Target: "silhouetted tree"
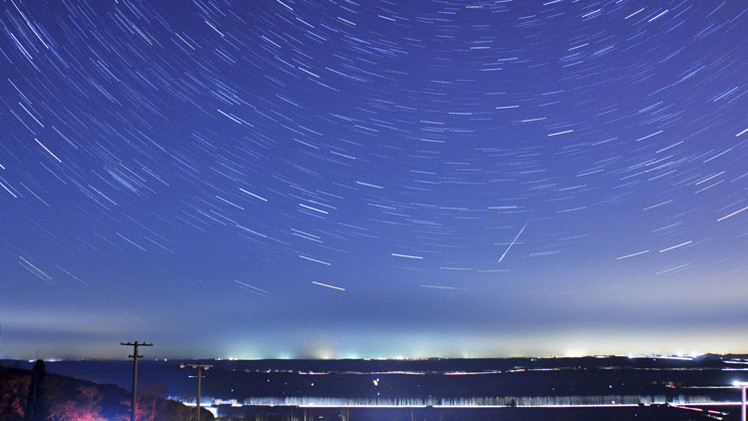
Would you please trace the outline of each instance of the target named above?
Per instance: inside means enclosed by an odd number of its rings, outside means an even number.
[[[102,399],[101,394],[97,388],[92,386],[81,386],[79,389],[78,399],[59,402],[54,403],[49,410],[49,421],[109,421],[101,415],[101,409],[100,404]]]
[[[31,374],[31,380],[29,385],[25,415],[25,419],[28,421],[45,421],[48,417],[45,405],[45,388],[46,372],[43,360],[40,359],[36,361]]]

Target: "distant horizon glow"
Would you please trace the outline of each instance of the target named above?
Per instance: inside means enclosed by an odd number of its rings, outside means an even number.
[[[0,14],[0,124],[5,135],[0,141],[0,358],[125,358],[120,341],[149,341],[148,358],[340,358],[560,356],[590,354],[748,353],[748,118],[745,5],[668,1],[654,6],[635,0],[598,4],[570,1],[534,2],[440,1],[337,3],[312,0],[260,0],[243,5],[207,0],[173,3],[76,1],[56,4],[9,2]]]
[[[211,354],[207,351],[194,352],[197,346],[165,344],[155,344],[144,351],[147,359],[222,359],[253,360],[276,359],[409,359],[447,358],[584,357],[600,355],[639,356],[679,356],[692,357],[708,354],[741,354],[748,345],[748,338],[725,344],[723,338],[733,334],[734,330],[688,330],[689,336],[677,331],[635,330],[611,331],[599,328],[580,333],[577,328],[551,332],[542,331],[534,334],[496,337],[454,334],[440,335],[434,332],[397,338],[375,333],[351,342],[364,345],[346,345],[329,336],[314,337],[310,335],[297,335],[284,343],[269,347],[250,343],[234,344],[226,340],[218,354]],[[28,343],[28,351],[22,355],[2,355],[1,358],[26,360],[32,358],[64,360],[77,359],[126,359],[128,353],[106,341],[91,340],[69,347],[69,351],[61,353],[55,345]],[[387,345],[394,340],[408,343],[398,347],[400,353],[392,354]],[[303,345],[299,347],[297,337],[303,337]],[[138,340],[149,341],[151,336],[146,335]],[[600,344],[600,337],[606,337],[606,344]]]

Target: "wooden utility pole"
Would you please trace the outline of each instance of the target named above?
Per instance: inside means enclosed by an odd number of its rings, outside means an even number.
[[[744,381],[735,381],[733,385],[741,388],[741,421],[746,421],[748,418],[746,408],[747,403],[746,394],[746,389],[748,389],[748,382]]]
[[[201,386],[201,382],[202,372],[210,369],[214,365],[198,364],[186,364],[182,363],[184,364],[180,364],[180,368],[190,367],[197,370],[197,387],[196,408],[197,414],[196,421],[200,421],[200,404]]]
[[[137,377],[138,359],[144,357],[138,353],[139,346],[153,346],[153,343],[141,342],[136,341],[134,342],[121,342],[121,346],[133,346],[134,348],[133,354],[128,356],[128,358],[133,358],[133,380],[132,391],[131,414],[130,421],[136,421],[137,392]]]

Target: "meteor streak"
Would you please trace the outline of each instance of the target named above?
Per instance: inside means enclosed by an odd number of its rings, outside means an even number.
[[[526,223],[515,237],[501,256],[498,262],[499,263],[501,263],[511,248],[515,243],[518,239],[527,226],[529,224],[527,223]]]
[[[345,292],[345,288],[335,286],[319,282],[315,281],[312,281],[313,284],[319,286],[335,290],[341,291]]]

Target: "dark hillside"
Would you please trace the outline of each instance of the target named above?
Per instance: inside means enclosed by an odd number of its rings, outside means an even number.
[[[52,419],[59,421],[74,420],[95,421],[128,420],[131,396],[130,392],[112,384],[99,384],[85,380],[45,373],[43,369],[34,371],[0,366],[0,419],[7,421],[43,420]],[[139,395],[137,420],[146,421],[175,421],[187,420],[194,416],[195,410],[178,402],[156,397],[160,393],[147,394],[149,387],[145,387],[145,393]],[[201,420],[212,421],[215,417],[204,408],[201,413]]]

